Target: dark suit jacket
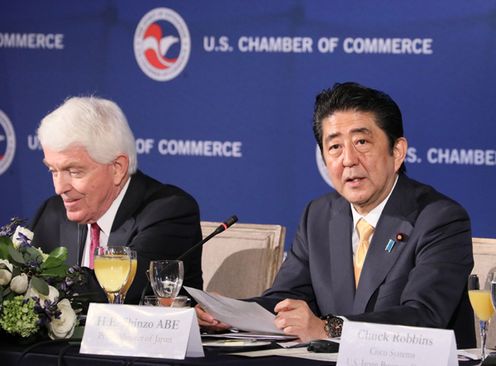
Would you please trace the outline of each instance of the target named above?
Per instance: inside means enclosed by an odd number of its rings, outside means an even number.
[[[324,196],[310,203],[304,213],[292,247],[276,278],[272,287],[256,300],[271,311],[277,302],[285,298],[297,298],[306,300],[316,315],[332,314],[344,316],[350,320],[454,329],[459,347],[475,347],[474,321],[473,313],[468,300],[466,285],[473,263],[470,222],[467,213],[459,204],[437,192],[431,187],[421,184],[401,175],[380,217],[366,257],[358,288],[355,290],[351,239],[353,227],[353,221],[350,204],[336,192]],[[385,247],[390,239],[397,241],[390,253]],[[402,241],[395,240],[398,233],[403,233],[406,239]]]
[[[126,298],[126,303],[138,303],[141,292],[148,282],[145,271],[148,269],[150,260],[175,259],[201,240],[199,209],[194,198],[179,188],[172,185],[164,185],[139,171],[131,177],[130,184],[114,220],[108,242],[110,246],[126,245],[138,252],[138,267],[136,276]],[[59,246],[66,246],[69,250],[68,264],[80,264],[88,227],[68,220],[62,200],[59,196],[53,196],[42,205],[32,223],[34,234],[33,245],[39,246],[48,252]],[[184,259],[185,278],[184,285],[202,289],[201,247]]]

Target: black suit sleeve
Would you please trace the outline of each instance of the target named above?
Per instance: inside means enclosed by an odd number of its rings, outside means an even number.
[[[135,232],[130,241],[127,245],[138,251],[138,268],[136,277],[129,291],[126,303],[138,303],[142,290],[146,285],[148,281],[145,274],[151,260],[175,259],[201,240],[201,234],[199,210],[197,203],[192,197],[175,187],[169,186],[172,191],[165,195],[151,197],[144,202],[142,208],[136,217]],[[185,272],[184,285],[201,289],[203,285],[201,266],[201,247],[183,259]]]

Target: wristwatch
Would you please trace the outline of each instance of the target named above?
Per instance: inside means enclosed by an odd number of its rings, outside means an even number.
[[[341,335],[343,323],[343,319],[332,314],[326,314],[328,315],[321,316],[321,319],[325,321],[324,329],[327,335],[331,338],[340,337]]]

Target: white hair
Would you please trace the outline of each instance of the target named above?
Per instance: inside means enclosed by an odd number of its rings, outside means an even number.
[[[77,146],[85,148],[92,159],[100,163],[105,164],[112,162],[117,156],[123,154],[128,156],[129,162],[128,172],[131,176],[137,169],[137,156],[134,136],[122,111],[118,105],[112,101],[91,96],[92,97],[72,97],[66,100],[63,104],[43,118],[37,132],[41,145],[59,152],[71,147]]]

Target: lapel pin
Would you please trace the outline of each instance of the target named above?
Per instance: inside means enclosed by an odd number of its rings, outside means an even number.
[[[396,240],[400,242],[403,241],[405,241],[407,238],[406,234],[400,232],[396,234]]]
[[[393,248],[396,243],[394,240],[390,239],[387,244],[385,248],[385,252],[386,250],[388,253],[392,253],[391,252]]]

